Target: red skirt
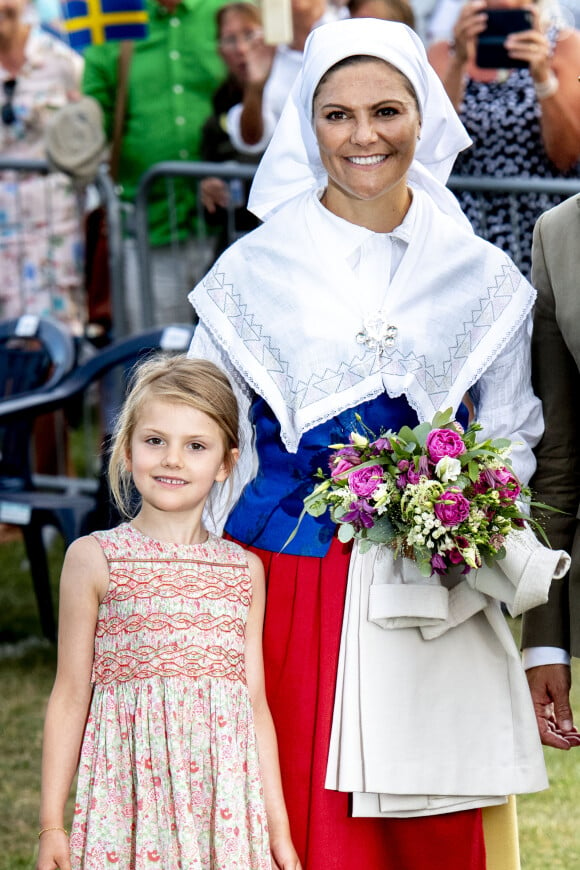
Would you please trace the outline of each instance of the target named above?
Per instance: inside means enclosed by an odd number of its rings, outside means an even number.
[[[278,737],[282,777],[293,839],[305,870],[351,870],[354,866],[370,870],[486,870],[481,810],[469,810],[435,816],[406,819],[352,818],[349,814],[349,795],[328,790],[324,786],[350,549],[335,539],[325,559],[295,556],[254,549],[264,563],[267,580],[267,600],[264,634],[264,650],[267,694]]]

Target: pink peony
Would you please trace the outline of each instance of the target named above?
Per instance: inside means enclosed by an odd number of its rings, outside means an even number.
[[[434,429],[428,435],[426,439],[426,449],[432,462],[436,463],[445,456],[454,458],[465,452],[465,446],[461,437],[458,433],[450,429]]]
[[[434,504],[434,512],[438,519],[445,525],[450,527],[458,525],[465,520],[469,516],[470,506],[469,501],[462,495],[461,491],[455,489],[451,489],[444,492]]]
[[[374,466],[366,467],[353,471],[349,476],[349,489],[356,495],[362,498],[366,498],[371,496],[383,479],[383,475],[381,466],[375,465]]]

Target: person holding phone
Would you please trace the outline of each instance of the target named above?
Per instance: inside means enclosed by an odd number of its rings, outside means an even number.
[[[540,3],[530,4],[522,0],[468,0],[461,9],[453,29],[453,42],[438,41],[429,48],[429,58],[439,75],[473,142],[473,147],[460,155],[453,169],[453,174],[470,177],[509,178],[513,177],[556,178],[577,176],[580,156],[580,85],[578,80],[580,49],[580,31],[560,24],[556,17],[547,22]],[[512,256],[529,276],[533,226],[542,211],[558,203],[563,197],[529,192],[519,198],[519,227],[513,227],[510,200],[507,195],[495,194],[489,196],[490,208],[485,211],[485,236]],[[465,191],[460,194],[459,199],[476,232],[484,233],[480,195]],[[490,52],[489,25],[496,31],[495,48]],[[521,21],[514,20],[519,13]]]

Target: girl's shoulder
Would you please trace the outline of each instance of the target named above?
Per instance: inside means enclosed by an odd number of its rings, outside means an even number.
[[[100,602],[107,591],[109,580],[109,568],[106,556],[102,551],[93,535],[87,535],[77,539],[71,543],[66,552],[61,577],[61,587],[68,585],[67,581],[70,577],[75,596],[79,594],[79,589],[84,588],[89,590],[94,589]]]
[[[94,531],[89,536],[100,548],[109,562],[126,561],[132,561],[151,556],[151,541],[140,534],[128,522],[124,522],[119,525],[110,529]]]

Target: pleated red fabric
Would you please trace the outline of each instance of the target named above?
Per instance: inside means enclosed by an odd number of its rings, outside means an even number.
[[[324,784],[333,708],[335,684],[350,549],[335,539],[325,559],[295,556],[254,549],[264,563],[268,585],[264,640],[267,693],[278,737],[282,775],[294,842],[306,870],[350,870],[355,867],[371,870],[485,870],[486,865],[481,814],[478,810],[409,819],[366,819],[349,817],[349,795],[325,789]]]

